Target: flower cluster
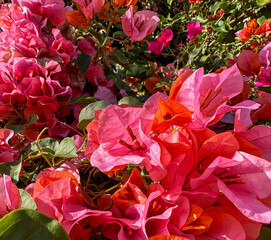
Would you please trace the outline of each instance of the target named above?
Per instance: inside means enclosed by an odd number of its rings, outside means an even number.
[[[15,123],[20,124],[24,123],[35,113],[38,117],[38,121],[31,125],[26,134],[32,139],[35,139],[40,129],[46,126],[51,127],[49,135],[53,135],[66,136],[69,130],[63,126],[62,132],[58,130],[60,124],[59,120],[63,120],[70,112],[68,106],[63,104],[67,103],[73,94],[72,86],[75,86],[78,79],[73,79],[74,83],[71,83],[71,77],[69,73],[74,67],[70,64],[78,53],[75,45],[64,37],[61,32],[57,27],[62,26],[66,22],[65,13],[64,2],[61,0],[50,3],[43,1],[36,1],[13,1],[13,3],[2,4],[0,9],[1,15],[0,23],[2,30],[0,38],[1,52],[0,62],[1,66],[1,90],[0,105],[2,119],[7,119],[12,117],[17,119]],[[51,29],[48,27],[51,23]]]
[[[91,165],[108,174],[122,169],[128,164],[138,164],[140,168],[147,170],[152,180],[161,182],[149,185],[148,189],[142,185],[142,179],[137,181],[133,175],[139,169],[134,169],[130,178],[112,197],[113,201],[111,211],[117,207],[122,219],[127,217],[132,210],[139,217],[129,223],[127,218],[126,223],[112,239],[122,238],[127,239],[135,234],[142,234],[137,239],[144,239],[161,233],[166,235],[171,234],[189,238],[209,236],[220,239],[226,232],[228,239],[254,239],[259,232],[260,223],[270,223],[270,209],[264,203],[268,197],[271,190],[261,192],[253,188],[254,180],[252,176],[257,173],[257,181],[267,181],[266,174],[270,169],[268,139],[258,138],[261,131],[270,132],[270,128],[266,126],[258,126],[246,131],[251,125],[249,112],[258,108],[259,104],[249,100],[243,101],[231,106],[225,103],[240,94],[243,88],[243,79],[236,65],[220,73],[204,75],[201,68],[195,72],[190,70],[184,73],[176,80],[171,89],[169,96],[159,93],[155,94],[140,108],[113,105],[95,113],[94,119],[87,128],[88,134],[88,142],[85,154],[90,160]],[[220,133],[213,132],[206,126],[215,124],[227,113],[235,110],[235,118],[234,131],[228,131]],[[220,219],[225,219],[225,224],[218,229]],[[246,229],[248,223],[254,229],[252,233]],[[183,210],[184,206],[188,207],[185,218]],[[133,226],[142,217],[141,225]],[[126,224],[131,232],[125,233]],[[229,227],[231,222],[236,224],[234,228]]]
[[[254,19],[248,21],[245,25],[243,29],[237,32],[236,31],[236,36],[239,36],[241,41],[246,41],[250,39],[253,35],[264,35],[264,33],[267,37],[270,34],[271,30],[271,22],[267,19],[259,26],[258,27],[257,19],[254,18]]]
[[[105,193],[97,196],[95,201],[83,193],[78,170],[73,164],[67,162],[57,169],[49,168],[39,174],[35,182],[26,189],[35,201],[39,211],[59,221],[72,239],[78,239],[79,231],[81,239],[87,239],[100,231],[109,239],[146,239],[158,235],[173,235],[193,239],[201,239],[207,237],[219,239],[226,235],[228,239],[257,239],[261,225],[271,222],[270,210],[268,203],[271,189],[268,187],[271,180],[270,145],[271,128],[267,126],[256,126],[251,129],[250,111],[258,108],[259,104],[250,100],[241,101],[234,105],[225,104],[243,91],[243,79],[236,64],[220,73],[203,75],[203,68],[196,71],[189,70],[180,75],[171,88],[170,94],[156,93],[141,107],[134,107],[127,105],[113,105],[95,112],[94,120],[87,126],[88,138],[85,154],[92,166],[98,168],[110,176],[131,164],[136,165],[128,176],[123,174],[120,185],[114,187],[119,189],[111,194]],[[213,131],[207,126],[215,125],[226,113],[235,111],[234,130],[217,133]],[[145,168],[154,183],[149,184],[140,172]]]

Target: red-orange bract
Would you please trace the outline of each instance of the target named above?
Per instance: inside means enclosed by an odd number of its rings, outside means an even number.
[[[185,72],[178,77],[174,82],[171,88],[170,92],[169,97],[168,99],[173,100],[177,97],[176,96],[180,89],[184,81],[193,74],[193,71],[191,70],[189,70]]]
[[[241,73],[247,76],[255,75],[259,75],[261,71],[261,67],[258,55],[252,51],[248,50],[243,50],[239,56],[237,60],[237,64],[239,69]]]
[[[174,100],[167,100],[164,102],[160,99],[159,98],[158,105],[158,109],[155,116],[153,123],[152,129],[154,132],[161,133],[165,132],[169,128],[174,125],[181,127],[191,122],[192,120],[192,115],[190,111],[184,106],[180,103],[179,103]]]
[[[114,3],[118,5],[123,6],[129,7],[131,5],[135,5],[136,4],[138,0],[114,0]]]
[[[155,236],[148,239],[149,240],[189,240],[189,239],[178,236],[170,235],[157,235],[159,236]]]
[[[135,204],[145,204],[147,200],[147,198],[145,194],[147,191],[147,184],[143,178],[142,177],[140,171],[136,168],[134,168],[128,180],[123,187],[115,192],[112,197],[114,204],[124,211],[130,206],[134,205]]]
[[[145,85],[147,89],[150,93],[154,93],[158,91],[160,89],[156,88],[156,89],[154,88],[157,83],[159,82],[160,78],[158,77],[150,77],[146,79],[146,81]]]
[[[84,27],[88,27],[90,22],[89,21],[81,12],[71,11],[70,11],[66,13],[66,18],[69,23],[75,26]]]
[[[207,232],[213,220],[200,206],[193,204],[192,203],[190,207],[191,207],[188,219],[184,226],[182,227],[182,231],[186,232],[187,233],[195,235],[199,235],[203,233]]]

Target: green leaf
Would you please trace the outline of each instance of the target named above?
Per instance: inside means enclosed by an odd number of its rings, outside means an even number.
[[[257,4],[260,6],[264,5],[270,2],[270,0],[256,0]]]
[[[49,137],[47,138],[40,139],[38,143],[40,148],[42,149],[45,148],[49,148],[53,150],[53,152],[54,150],[55,152],[59,145],[59,142],[56,140],[52,138]],[[32,142],[31,145],[31,151],[36,151],[38,150],[36,144]]]
[[[88,123],[93,119],[95,110],[101,109],[105,109],[106,107],[110,105],[111,104],[105,101],[99,101],[90,104],[81,110],[78,121],[79,121],[78,125],[77,125],[79,129],[84,130]]]
[[[219,9],[221,4],[223,3],[221,2],[216,2],[216,3],[210,6],[210,12],[212,13],[213,17]]]
[[[200,62],[202,62],[203,63],[207,61],[207,60],[210,56],[210,54],[208,55],[204,55],[200,58]]]
[[[113,33],[113,37],[116,38],[125,38],[127,35],[122,31],[117,31]]]
[[[55,154],[55,152],[59,145],[59,142],[57,140],[47,137],[49,138],[40,139],[39,142],[39,146],[40,148],[43,152],[47,152],[53,155]],[[38,150],[36,145],[33,141],[30,145],[30,151],[29,155],[33,155],[31,156],[38,154]]]
[[[259,25],[263,24],[266,18],[264,17],[266,16],[261,16],[261,17],[257,19],[257,21]]]
[[[10,176],[12,180],[15,184],[19,181],[19,175],[21,170],[22,162],[20,161],[15,161],[17,162],[12,162],[0,163],[0,173],[1,175],[5,174]]]
[[[209,20],[207,19],[206,19],[200,16],[197,16],[196,21],[198,21],[200,23],[204,23]]]
[[[11,240],[20,240],[24,239],[31,240],[69,240],[69,237],[58,221],[54,220],[43,214],[35,210],[29,209],[17,209],[6,215],[0,220],[0,239]]]
[[[228,32],[225,27],[225,22],[221,20],[219,22],[212,25],[213,29],[218,32],[222,32],[227,33]]]
[[[174,23],[179,21],[180,20],[185,19],[186,16],[185,13],[182,12],[177,14],[173,17],[171,24],[173,25]]]
[[[113,51],[113,52],[109,54],[110,59],[124,67],[126,69],[130,70],[130,66],[128,60],[124,54],[120,51],[118,50],[117,50]]]
[[[59,145],[56,149],[55,154],[56,157],[63,157],[70,158],[77,157],[76,150],[76,146],[74,142],[71,138],[67,137],[62,140]]]
[[[217,40],[217,42],[223,42],[225,38],[225,34],[226,33],[222,32],[218,35]]]
[[[8,126],[8,128],[13,130],[16,133],[20,133],[22,132],[29,127],[29,125],[33,124],[34,123],[39,119],[37,115],[35,114],[34,114],[30,116],[27,122],[23,125],[12,125]]]
[[[96,101],[97,100],[93,97],[85,96],[79,96],[77,97],[76,97],[67,103],[68,104],[80,104],[87,105],[91,103]]]
[[[20,207],[21,208],[25,208],[29,209],[36,210],[37,208],[36,204],[32,197],[31,197],[29,193],[22,189],[19,189],[20,195],[21,195],[22,203]]]
[[[87,54],[84,52],[83,52],[77,56],[77,63],[80,73],[80,74],[84,74],[87,70],[90,64],[91,60],[91,56]]]
[[[168,18],[164,17],[166,16],[160,15],[159,14],[159,19],[160,19],[159,23],[168,23]]]
[[[171,6],[173,2],[173,0],[167,0],[168,5]]]
[[[88,29],[88,31],[91,35],[92,33],[92,37],[93,36],[100,42],[102,42],[102,35],[98,32],[92,29]]]
[[[260,90],[268,93],[271,93],[271,86],[262,86],[258,87]]]
[[[112,77],[114,81],[114,86],[118,88],[120,90],[122,89],[128,92],[131,92],[131,87],[125,82],[121,80],[119,75],[120,75],[120,71],[115,74],[119,74],[117,75],[113,76]]]
[[[138,105],[142,105],[142,101],[141,103],[138,99],[131,96],[126,96],[128,97],[125,97],[119,100],[118,105],[125,104],[127,104],[133,106]]]

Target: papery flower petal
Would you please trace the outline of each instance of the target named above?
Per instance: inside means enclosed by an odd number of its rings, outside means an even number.
[[[271,43],[270,41],[267,45],[266,44],[262,50],[258,53],[259,59],[261,66],[265,67],[269,67],[270,66],[271,58]]]
[[[191,22],[193,23],[188,23],[187,25],[188,35],[188,39],[191,39],[189,40],[193,39],[202,32],[203,29],[204,31],[205,27],[200,27],[200,23],[198,22]]]
[[[168,45],[169,43],[173,38],[173,34],[172,30],[168,29],[162,29],[162,33],[161,36],[160,36],[165,45]]]
[[[90,19],[92,19],[96,13],[100,13],[104,5],[104,0],[77,0],[73,1],[76,2],[83,10],[84,16]]]
[[[129,9],[127,11],[122,17],[122,26],[124,33],[128,36],[129,36],[131,41],[140,41],[144,39],[144,38],[155,30],[158,23],[160,19],[157,17],[157,13],[153,12],[154,11],[144,10],[140,11],[133,14],[133,5],[131,5]]]
[[[260,61],[259,58],[258,54],[254,53],[253,51],[247,50],[243,50],[239,56],[238,55],[237,62],[238,68],[239,68],[241,73],[247,76],[258,75],[261,71]]]
[[[134,168],[132,171],[130,176],[128,180],[123,187],[115,192],[112,196],[113,203],[125,212],[125,210],[129,208],[128,207],[133,205],[136,204],[140,204],[145,205],[147,198],[145,194],[147,193],[147,184],[143,178],[142,177],[138,169]]]
[[[42,171],[44,172],[40,172],[37,178],[36,182],[34,186],[33,198],[35,199],[42,191],[47,185],[59,179],[65,178],[69,178],[71,179],[74,186],[78,186],[78,183],[76,178],[72,173],[65,171]]]
[[[208,192],[212,192],[217,193],[222,192],[245,216],[254,221],[265,223],[269,223],[271,220],[271,209],[263,203],[260,199],[265,199],[270,195],[271,189],[271,185],[266,184],[271,181],[271,163],[264,159],[242,152],[237,152],[231,159],[219,157],[211,163],[204,173],[197,178],[191,179],[190,183],[192,188],[195,189],[202,187]],[[228,168],[229,174],[226,173],[220,174]],[[203,187],[202,183],[206,181],[209,183]],[[209,184],[212,183],[217,183],[217,188],[213,187],[216,185]]]
[[[222,214],[217,211],[216,212],[216,208],[221,208],[219,207],[213,207],[205,211],[213,218],[213,221],[208,232],[207,231],[208,236],[209,236],[215,239],[219,239],[238,240],[245,240],[246,236],[244,230],[242,226],[235,217],[229,214],[225,213]],[[200,235],[199,238],[197,239],[200,239]]]
[[[262,157],[270,161],[271,161],[271,128],[268,126],[263,125],[259,125],[254,127],[249,130],[243,132],[239,132],[238,135],[245,139],[252,144],[259,148],[262,152]]]
[[[191,122],[192,120],[192,115],[191,113],[186,107],[179,103],[173,100],[168,100],[163,102],[160,98],[158,104],[158,109],[155,116],[153,123],[152,130],[155,132],[163,133],[164,132],[169,128],[174,125],[181,127]]]
[[[154,236],[148,239],[149,240],[189,240],[188,238],[184,238],[179,236],[167,235],[157,235],[159,236]]]
[[[1,205],[0,210],[0,215],[4,215],[20,207],[22,202],[19,190],[16,186],[11,180],[11,177],[7,175],[3,174],[5,175],[1,178],[0,179],[0,201]]]
[[[238,109],[235,114],[234,130],[237,132],[239,132],[244,131],[248,129],[253,125],[252,121],[250,117],[250,110],[248,109]]]
[[[233,134],[230,132],[226,132],[215,135],[206,141],[202,144],[199,150],[198,163],[200,169],[206,169],[216,158],[220,156],[227,157],[232,157],[239,148],[239,145]]]
[[[78,205],[82,205],[82,199],[79,195],[75,189],[75,185],[72,182],[71,178],[63,177],[63,178],[56,180],[55,180],[51,182],[43,188],[41,192],[36,196],[35,201],[37,205],[37,209],[41,212],[61,222],[63,219],[63,210],[62,212],[63,199],[64,199],[70,196],[76,196]]]
[[[148,51],[151,51],[157,55],[161,54],[162,51],[164,46],[164,42],[160,41],[156,41],[158,40],[150,42],[148,47]]]
[[[117,4],[123,6],[129,7],[131,5],[135,5],[136,4],[138,0],[116,0],[114,1],[116,5]]]

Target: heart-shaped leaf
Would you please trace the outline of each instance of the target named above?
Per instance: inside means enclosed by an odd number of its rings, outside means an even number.
[[[76,146],[74,142],[71,138],[67,137],[68,138],[63,139],[60,143],[55,152],[55,156],[58,157],[63,157],[70,158],[77,157],[76,150]]]

